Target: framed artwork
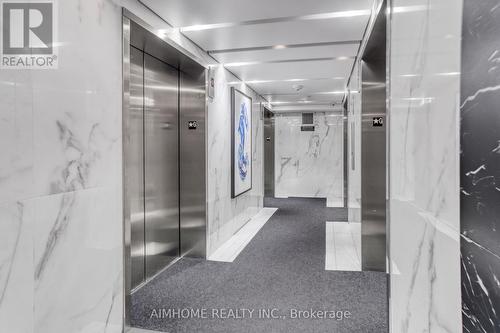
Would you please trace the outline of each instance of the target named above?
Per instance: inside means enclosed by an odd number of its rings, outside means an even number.
[[[232,86],[231,91],[231,155],[232,199],[252,189],[252,99]]]

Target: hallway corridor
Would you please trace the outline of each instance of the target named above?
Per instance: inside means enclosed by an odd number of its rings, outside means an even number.
[[[386,274],[374,272],[355,272],[325,271],[325,221],[346,221],[346,210],[341,208],[326,208],[324,199],[291,198],[287,199],[266,199],[265,205],[279,209],[240,254],[233,263],[216,262],[193,259],[182,259],[132,295],[132,305],[131,318],[133,326],[170,332],[355,332],[387,332],[387,305]],[[302,310],[347,311],[351,314],[349,318],[338,319],[291,319],[291,309]],[[161,310],[186,309],[207,309],[208,318],[161,318]],[[228,308],[254,310],[251,319],[247,310],[245,319],[213,319],[213,312]],[[279,314],[287,318],[269,319],[258,318],[258,309],[275,309],[279,309]]]

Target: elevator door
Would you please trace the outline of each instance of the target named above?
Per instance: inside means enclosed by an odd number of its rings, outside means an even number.
[[[132,288],[136,287],[167,266],[179,256],[180,240],[179,217],[179,89],[179,73],[176,69],[137,49],[131,47],[130,110],[129,117],[129,140],[126,148],[128,175],[127,182],[131,211],[131,228]]]
[[[146,277],[150,277],[165,267],[179,255],[179,163],[178,86],[179,74],[177,70],[145,53],[144,60],[144,148],[145,220]]]

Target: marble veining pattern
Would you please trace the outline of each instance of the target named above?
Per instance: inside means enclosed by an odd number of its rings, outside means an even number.
[[[122,325],[122,282],[121,122],[122,81],[121,76],[121,6],[111,0],[85,1],[58,1],[58,25],[59,68],[55,70],[32,71],[24,70],[0,71],[0,129],[2,153],[0,165],[0,305],[0,331],[14,333],[53,332],[120,332]]]
[[[231,199],[231,124],[230,87],[227,83],[237,81],[230,73],[221,66],[216,66],[215,70],[216,94],[215,99],[208,104],[208,175],[207,179],[208,225],[208,234],[207,255],[209,256],[228,240],[247,222],[263,208],[263,121],[261,117],[261,106],[262,98],[242,84],[235,87],[252,97],[252,162],[252,189],[236,198]]]
[[[500,103],[500,2],[496,0],[474,1],[464,0],[462,39],[461,120],[461,232],[462,284],[462,316],[464,332],[500,332],[500,209],[498,203],[500,199],[500,151],[499,147],[500,137],[498,129],[500,125],[500,116],[498,110]]]
[[[30,206],[27,202],[18,202],[10,204],[4,204],[0,206],[0,244],[0,330],[17,333],[33,332],[33,312],[28,310],[33,309],[33,290],[34,286],[33,273],[33,212]]]
[[[327,198],[327,205],[333,207],[343,207],[343,121],[342,116],[336,113],[329,113],[315,112],[314,116],[315,132],[301,132],[302,117],[300,113],[287,114],[277,114],[275,120],[276,141],[275,156],[275,173],[276,177],[275,186],[275,197],[310,197]]]
[[[460,305],[459,191],[459,157],[458,132],[460,65],[461,1],[445,0],[418,0],[414,1],[394,0],[391,5],[398,8],[413,8],[392,13],[390,29],[389,153],[390,192],[389,199],[391,294],[390,314],[392,331],[401,333],[422,332],[460,332],[462,328]]]

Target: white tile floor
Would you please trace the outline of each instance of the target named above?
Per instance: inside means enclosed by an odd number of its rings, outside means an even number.
[[[264,208],[248,222],[235,234],[226,242],[217,249],[208,259],[214,261],[233,262],[239,254],[253,238],[277,210],[277,208],[268,208]]]
[[[326,245],[325,266],[325,270],[352,271],[361,271],[361,223],[335,222],[326,222]]]

